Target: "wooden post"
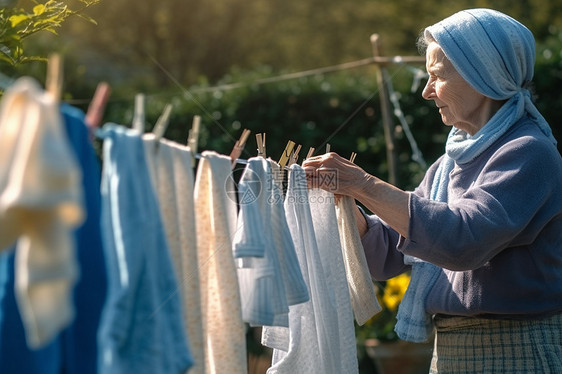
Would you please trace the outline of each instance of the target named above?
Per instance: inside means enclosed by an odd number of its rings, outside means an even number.
[[[397,159],[394,136],[394,125],[391,106],[386,85],[384,81],[384,76],[383,71],[386,68],[379,63],[375,63],[376,67],[377,81],[379,92],[380,102],[386,147],[389,178],[389,183],[396,185],[398,184]],[[378,34],[372,34],[370,39],[372,44],[373,54],[375,58],[381,57],[382,51],[380,43],[380,38]]]

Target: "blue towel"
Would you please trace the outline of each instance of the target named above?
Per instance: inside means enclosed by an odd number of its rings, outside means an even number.
[[[114,124],[106,124],[98,133],[104,140],[104,163],[102,177],[102,233],[108,272],[108,300],[102,316],[99,335],[100,343],[99,371],[105,374],[142,373],[156,373],[183,374],[194,364],[186,340],[179,290],[173,267],[156,197],[151,183],[142,140],[139,133]]]
[[[424,30],[425,36],[436,41],[456,69],[471,86],[484,95],[499,100],[508,100],[500,109],[477,133],[472,136],[462,130],[453,127],[449,134],[446,145],[446,154],[438,168],[433,181],[430,199],[446,202],[449,175],[455,164],[464,164],[473,160],[488,148],[510,129],[512,125],[524,116],[530,117],[552,142],[556,144],[550,127],[532,102],[530,93],[526,87],[532,79],[535,59],[535,45],[532,33],[523,25],[505,14],[490,9],[472,9],[459,12]],[[399,307],[395,331],[401,339],[416,342],[426,341],[432,330],[432,317],[425,312],[425,300],[442,271],[439,267],[410,256],[405,255],[404,262],[413,266],[410,284]]]

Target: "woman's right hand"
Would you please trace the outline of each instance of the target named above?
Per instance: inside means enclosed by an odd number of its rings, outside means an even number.
[[[350,196],[361,203],[368,209],[378,216],[404,237],[407,237],[409,228],[409,193],[398,188],[367,173],[360,167],[335,153],[329,153],[308,159],[302,164],[307,176],[308,184],[310,188],[318,187],[333,193]]]
[[[370,177],[362,168],[335,153],[328,153],[323,155],[318,156],[307,159],[303,162],[303,168],[306,172],[308,184],[310,188],[320,188],[336,194],[345,195],[356,197],[367,184]]]

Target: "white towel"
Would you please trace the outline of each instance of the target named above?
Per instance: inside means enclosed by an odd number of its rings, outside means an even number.
[[[236,207],[234,202],[226,195],[234,191],[231,175],[231,158],[209,151],[204,151],[199,162],[195,186],[195,209],[197,233],[198,258],[202,304],[202,322],[205,345],[206,372],[210,374],[219,373],[234,373],[247,374],[247,367],[245,329],[242,319],[238,282],[232,250],[232,242],[236,219]]]
[[[28,346],[38,348],[46,344],[74,319],[74,310],[71,293],[78,276],[78,270],[71,230],[83,221],[83,208],[80,169],[63,130],[62,121],[57,103],[30,78],[19,78],[5,93],[0,108],[0,248],[6,248],[19,238],[16,249],[15,266],[15,293],[25,330]]]
[[[285,206],[287,221],[295,246],[304,279],[309,289],[310,301],[290,306],[288,329],[278,328],[264,328],[261,341],[266,345],[274,347],[272,366],[268,370],[268,374],[287,373],[308,373],[337,374],[357,372],[357,361],[353,318],[345,276],[345,269],[342,261],[334,204],[323,205],[324,197],[320,190],[308,194],[304,170],[295,163],[291,168]],[[320,205],[312,207],[308,201],[314,201],[313,205]],[[330,225],[326,232],[324,224]]]
[[[331,353],[335,357],[340,366],[336,373],[347,374],[358,373],[358,366],[354,320],[349,291],[339,232],[335,206],[335,198],[332,193],[319,189],[311,189],[309,193],[310,205],[313,221],[315,234],[321,256],[320,256],[324,273],[334,297],[334,306],[337,312],[337,330],[338,339],[332,343],[335,351]],[[339,340],[339,346],[335,343]]]
[[[191,152],[188,147],[165,139],[156,140],[154,134],[144,134],[143,139],[152,182],[157,196],[173,263],[181,292],[183,318],[186,328],[191,352],[194,359],[194,365],[189,369],[190,374],[205,374],[205,364],[203,332],[201,322],[201,297],[199,287],[199,271],[197,261],[197,248],[194,203],[194,179]]]
[[[353,199],[348,196],[341,197],[336,206],[339,232],[342,245],[343,257],[346,269],[346,274],[352,307],[357,323],[361,326],[382,309],[377,299],[374,284],[371,277],[361,240],[357,227],[355,217],[355,211],[357,208]]]
[[[175,179],[175,186],[178,209],[179,237],[181,245],[182,271],[182,278],[178,278],[183,291],[185,309],[190,349],[194,358],[194,366],[189,370],[189,374],[200,374],[205,373],[205,364],[203,327],[201,323],[202,315],[200,284],[197,250],[197,240],[194,194],[194,177],[191,150],[186,146],[170,142],[172,149]]]

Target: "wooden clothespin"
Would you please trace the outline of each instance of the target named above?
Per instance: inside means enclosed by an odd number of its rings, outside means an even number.
[[[156,141],[159,141],[163,136],[166,130],[169,123],[169,119],[173,105],[169,103],[165,107],[163,112],[158,119],[152,131],[155,137]]]
[[[256,140],[258,149],[258,157],[260,156],[265,158],[266,156],[265,136],[265,133],[261,134],[260,132],[260,134],[256,134]]]
[[[198,115],[194,115],[192,123],[192,127],[189,132],[188,137],[187,144],[191,151],[193,165],[195,165],[195,156],[197,152],[199,133],[200,133],[200,129],[201,117]]]
[[[357,155],[357,153],[356,152],[352,152],[349,161],[350,159],[350,162],[354,163],[355,159]]]
[[[143,134],[145,130],[145,94],[140,93],[135,95],[134,112],[132,124],[133,129],[137,131],[141,134]]]
[[[239,140],[237,140],[231,152],[230,157],[232,161],[232,168],[234,168],[236,164],[237,160],[240,156],[245,146],[247,140],[251,132],[250,130],[246,129],[244,129],[241,136]]]
[[[92,100],[89,105],[88,110],[85,117],[85,122],[90,129],[91,130],[96,128],[100,125],[107,102],[111,93],[111,88],[107,82],[100,82],[97,87]]]
[[[295,144],[293,141],[289,140],[279,160],[278,164],[279,164],[281,169],[283,170],[289,159],[293,150]]]
[[[48,58],[47,68],[46,83],[46,90],[58,104],[60,101],[62,93],[63,79],[63,62],[61,56],[58,54],[51,54]]]
[[[326,153],[330,153],[331,147],[329,143],[327,143],[326,146]]]
[[[311,157],[312,157],[313,153],[314,153],[315,149],[314,147],[310,147],[308,152],[306,156],[303,160],[303,164],[305,160]]]
[[[287,166],[291,166],[293,164],[297,163],[299,154],[301,147],[300,143],[297,147],[297,149],[292,152],[288,162]]]

